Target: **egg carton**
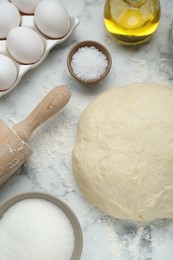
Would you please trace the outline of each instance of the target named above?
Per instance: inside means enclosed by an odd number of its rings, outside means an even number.
[[[53,39],[46,36],[39,31],[36,26],[34,20],[34,15],[22,15],[21,18],[21,25],[19,26],[24,26],[30,28],[36,32],[40,35],[43,41],[44,45],[44,52],[40,60],[35,63],[31,64],[23,64],[19,63],[15,60],[13,58],[10,54],[7,48],[6,41],[7,40],[0,40],[0,54],[2,54],[8,56],[15,64],[17,68],[17,72],[18,72],[16,81],[14,83],[9,89],[1,91],[0,93],[0,97],[1,97],[12,91],[17,85],[26,72],[36,67],[43,62],[46,57],[49,53],[52,48],[57,45],[60,44],[66,40],[67,40],[74,30],[79,23],[78,19],[74,17],[70,17],[70,28],[68,32],[63,38],[57,39]]]

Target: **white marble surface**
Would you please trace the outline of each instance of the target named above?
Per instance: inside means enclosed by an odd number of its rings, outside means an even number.
[[[125,47],[118,44],[114,40],[106,31],[103,22],[103,9],[105,0],[65,0],[62,1],[69,11],[70,14],[78,17],[81,23],[70,38],[64,43],[54,48],[44,62],[38,67],[27,73],[16,88],[10,93],[0,99],[0,116],[7,124],[11,125],[23,119],[34,107],[43,96],[56,85],[65,84],[71,89],[72,97],[68,105],[59,113],[38,129],[33,135],[29,143],[34,152],[25,165],[17,172],[4,184],[0,188],[0,204],[10,197],[23,192],[34,191],[41,191],[49,193],[64,200],[75,212],[79,219],[83,230],[84,244],[81,260],[173,260],[173,220],[161,220],[150,223],[142,224],[114,219],[106,215],[87,202],[78,188],[77,184],[72,174],[71,165],[71,153],[75,139],[76,127],[81,114],[84,109],[92,99],[107,89],[128,84],[135,82],[152,82],[165,84],[173,87],[173,55],[170,47],[169,36],[173,15],[173,0],[161,0],[162,14],[159,28],[153,38],[147,43],[137,47]],[[97,40],[107,46],[112,55],[113,63],[112,69],[106,79],[96,86],[89,88],[83,86],[72,78],[66,67],[66,57],[69,50],[73,44],[79,41],[88,39]]]

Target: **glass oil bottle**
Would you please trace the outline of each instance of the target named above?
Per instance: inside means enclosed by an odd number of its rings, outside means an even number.
[[[128,45],[133,45],[142,43],[147,41],[153,34],[157,28],[159,23],[160,17],[160,4],[159,0],[107,0],[105,4],[104,13],[104,19],[105,25],[108,31],[109,32],[114,35],[117,40],[121,43]]]

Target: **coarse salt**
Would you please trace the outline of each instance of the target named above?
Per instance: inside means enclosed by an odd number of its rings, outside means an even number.
[[[93,46],[89,47],[85,46],[78,49],[78,51],[72,56],[71,65],[72,68],[77,77],[82,79],[83,80],[91,80],[100,78],[100,77],[105,71],[108,65],[108,62],[105,55],[103,53]]]
[[[71,258],[74,247],[74,234],[72,226],[69,220],[64,212],[54,204],[50,202],[43,199],[37,199],[26,199],[19,202],[15,204],[7,210],[0,221],[0,259],[7,260],[70,260]]]

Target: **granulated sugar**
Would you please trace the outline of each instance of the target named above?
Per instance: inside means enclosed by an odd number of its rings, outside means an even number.
[[[0,221],[0,259],[5,260],[70,260],[73,251],[74,245],[74,234],[72,226],[69,220],[63,211],[51,202],[41,199],[26,199],[17,203],[7,210]]]
[[[72,66],[73,71],[77,76],[83,80],[90,80],[99,78],[105,71],[108,65],[108,62],[105,55],[100,51],[93,46],[89,47],[85,46],[78,49],[78,51],[73,55],[71,63],[71,68]]]

